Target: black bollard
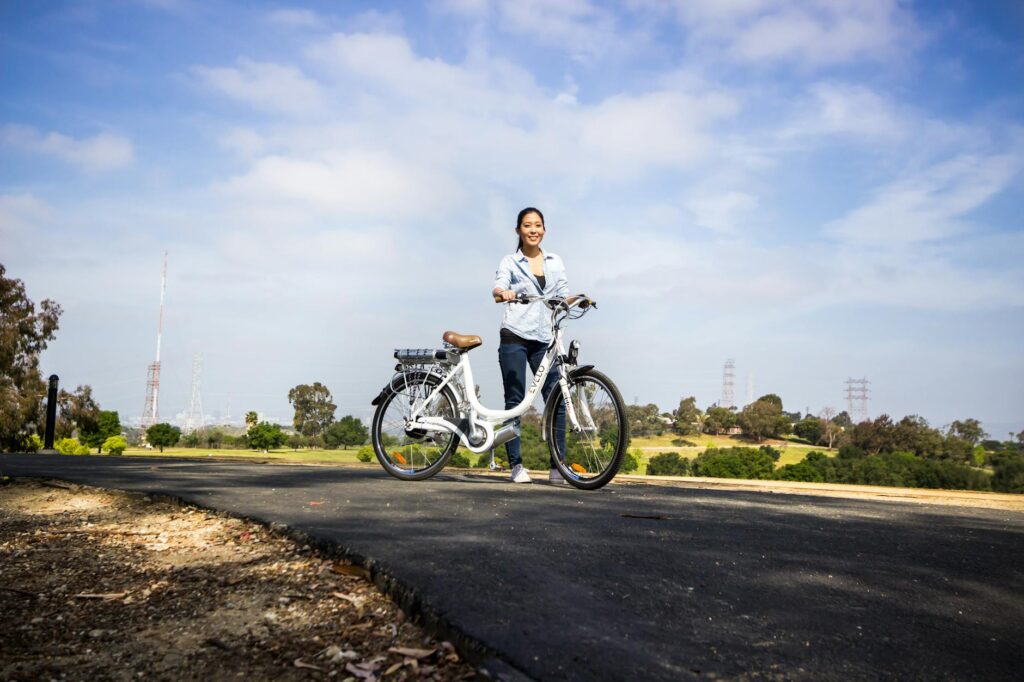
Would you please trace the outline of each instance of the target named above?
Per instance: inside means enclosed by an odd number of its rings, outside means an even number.
[[[58,376],[54,374],[49,377],[49,385],[46,415],[45,435],[44,444],[44,451],[53,451],[58,389]]]

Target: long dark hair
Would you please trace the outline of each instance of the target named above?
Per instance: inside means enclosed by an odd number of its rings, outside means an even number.
[[[526,207],[519,212],[517,219],[516,230],[518,231],[521,226],[525,216],[531,213],[535,213],[540,217],[542,225],[546,231],[545,220],[543,214],[540,210],[534,207]],[[521,250],[523,244],[521,235],[518,240],[517,251]]]

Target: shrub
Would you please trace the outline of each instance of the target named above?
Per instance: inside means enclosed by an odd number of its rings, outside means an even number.
[[[447,466],[466,468],[470,468],[470,461],[462,449],[456,449],[456,450],[449,459]]]
[[[74,438],[63,438],[55,441],[54,448],[61,454],[69,455],[80,454],[88,454],[88,448],[85,453],[79,452],[83,446]]]
[[[372,445],[365,445],[360,447],[356,455],[357,459],[361,462],[371,462],[375,457],[375,453]]]
[[[107,438],[102,445],[102,449],[107,450],[110,455],[122,455],[127,446],[127,442],[125,438],[119,435]]]
[[[691,464],[688,458],[682,457],[676,452],[666,452],[655,455],[649,460],[646,473],[650,475],[683,476],[688,476],[691,472]]]
[[[505,449],[503,447],[495,449],[494,456],[496,464],[504,468],[508,468],[509,465]],[[475,465],[475,468],[488,468],[490,461],[490,453],[482,453],[479,457]],[[547,462],[544,467],[547,468]]]
[[[638,449],[631,451],[627,451],[624,455],[620,468],[620,472],[625,473],[631,473],[637,471],[639,468],[642,455],[641,451]]]
[[[924,459],[908,452],[900,452],[841,459],[830,459],[818,452],[811,452],[799,463],[782,467],[774,473],[773,478],[780,480],[844,483],[851,484],[956,489],[989,490],[994,484],[986,473],[981,470],[950,461]]]
[[[838,459],[857,459],[865,457],[866,455],[865,451],[856,445],[848,444],[844,444],[839,449],[837,455]]]
[[[772,479],[778,480],[816,482],[826,482],[823,466],[819,463],[828,458],[824,454],[816,451],[810,451],[804,459],[797,463],[783,466],[773,472]]]
[[[43,449],[44,443],[42,439],[36,434],[32,434],[27,437],[24,440],[21,448],[24,452],[35,453],[42,449]]]
[[[994,457],[994,474],[991,481],[992,489],[1001,492],[1024,493],[1024,456],[1016,454]]]
[[[737,447],[707,450],[696,458],[693,464],[694,474],[700,476],[726,478],[763,479],[772,477],[775,462],[779,456],[779,451],[766,446],[761,448]]]

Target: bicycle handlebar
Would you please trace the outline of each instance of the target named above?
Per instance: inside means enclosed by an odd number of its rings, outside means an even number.
[[[561,305],[565,305],[566,309],[574,307],[586,308],[591,307],[597,308],[596,302],[585,294],[579,294],[571,296],[567,299],[555,296],[528,295],[524,293],[519,295],[517,298],[507,301],[498,295],[493,296],[495,303],[513,303],[526,304],[538,301],[545,301],[553,309]]]

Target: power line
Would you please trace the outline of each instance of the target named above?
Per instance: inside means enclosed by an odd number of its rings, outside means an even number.
[[[185,426],[185,433],[189,433],[203,426],[203,412],[200,387],[201,389],[202,355],[196,352],[193,356],[191,392],[190,404]]]
[[[720,405],[726,408],[735,407],[734,387],[735,381],[735,361],[729,358],[725,363],[723,370],[722,389]]]
[[[846,392],[846,396],[848,407],[848,413],[855,424],[868,420],[868,404],[870,390],[867,385],[871,383],[866,377],[859,379],[848,378],[845,383],[847,387]]]

